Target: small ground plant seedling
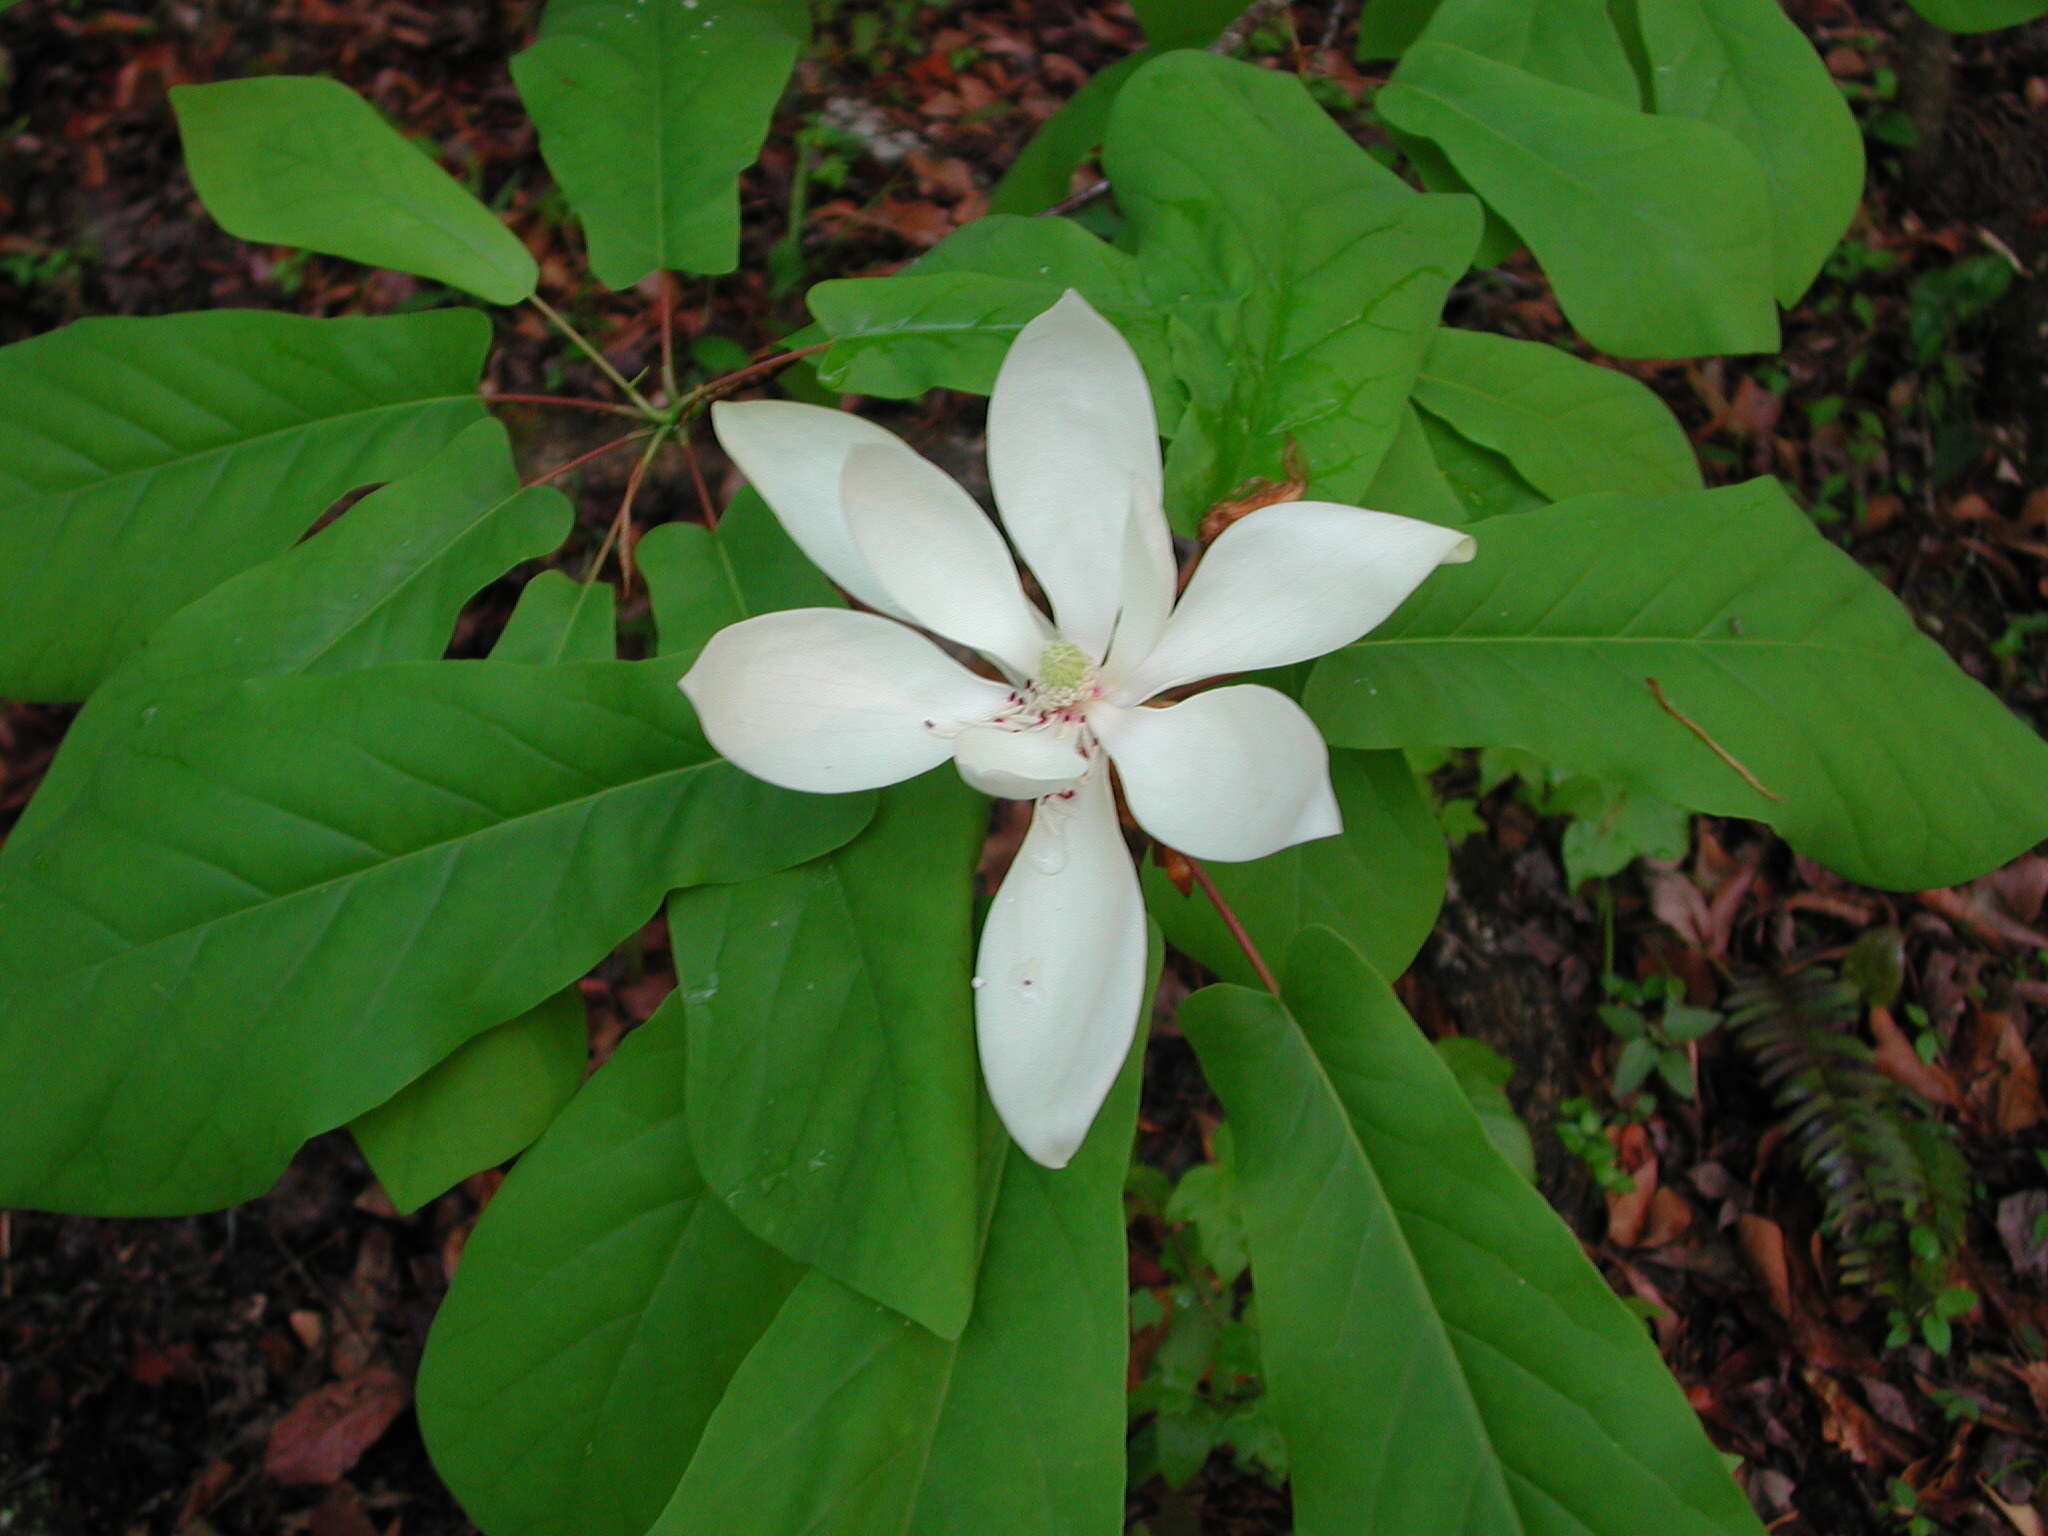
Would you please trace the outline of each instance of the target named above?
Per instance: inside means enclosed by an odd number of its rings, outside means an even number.
[[[415,275],[446,300],[404,314],[330,319],[236,310],[83,320],[0,353],[0,696],[84,706],[0,858],[0,1205],[117,1216],[204,1212],[261,1195],[308,1138],[346,1127],[401,1210],[517,1155],[467,1246],[420,1366],[419,1421],[438,1470],[487,1536],[1108,1536],[1124,1527],[1127,1468],[1179,1482],[1217,1454],[1289,1488],[1299,1536],[1754,1536],[1762,1527],[1645,1333],[1538,1193],[1500,1059],[1469,1040],[1431,1047],[1393,992],[1443,902],[1446,840],[1414,764],[1477,748],[1541,810],[1568,813],[1572,884],[1684,848],[1688,813],[1752,818],[1851,880],[1912,890],[1973,878],[2048,835],[2048,750],[1768,478],[1708,490],[1684,431],[1640,382],[1560,348],[1444,325],[1446,297],[1472,266],[1526,245],[1585,341],[1620,358],[1775,352],[1780,318],[1835,253],[1862,189],[1862,139],[1841,90],[1775,0],[1366,0],[1358,51],[1392,65],[1369,110],[1335,116],[1299,78],[1230,57],[1279,7],[1139,0],[1149,44],[1051,119],[975,218],[894,275],[838,277],[767,209],[758,282],[804,292],[811,324],[759,353],[676,345],[667,297],[655,301],[661,364],[630,378],[582,333],[509,226],[357,94],[325,77],[228,78],[171,93],[197,196],[232,235]],[[510,74],[601,286],[733,272],[743,245],[735,176],[754,159],[812,20],[801,0],[549,0]],[[1969,1293],[1931,1289],[1953,1244],[1938,1146],[1894,1146],[1873,1078],[1809,1017],[1833,996],[1810,976],[1735,1000],[1729,1022],[1786,1106],[1844,1101],[1800,1143],[1851,1263],[1893,1264],[1894,1322],[1940,1350]],[[611,385],[613,397],[495,396],[615,418],[632,478],[588,569],[532,575],[486,659],[447,654],[470,598],[559,548],[571,524],[557,466],[523,485],[479,377],[492,323],[462,297],[537,310]],[[1129,1166],[1144,1047],[1166,947],[1212,977],[1172,1013],[1223,1111],[1212,1160],[1166,1179]],[[1721,1019],[1656,986],[1615,992],[1616,1098],[1697,1096],[1689,1047]],[[660,913],[678,984],[587,1083],[579,978]],[[943,388],[987,396],[986,465],[998,516],[859,408]],[[720,513],[663,522],[638,497],[657,454],[701,464],[714,439],[748,484]],[[2001,276],[1979,264],[1914,290],[1929,346],[1969,320]],[[1596,1106],[1573,1100],[1563,1133],[1604,1182],[1627,1186]],[[837,129],[805,126],[788,202],[842,174]],[[2019,0],[1914,0],[1943,26],[1996,26],[2042,7]],[[897,3],[840,17],[869,50],[915,31],[917,10]],[[1166,1233],[1171,1262],[1132,1290],[1130,1215]],[[621,655],[617,595],[643,583],[653,618]],[[799,358],[826,387],[782,397]]]

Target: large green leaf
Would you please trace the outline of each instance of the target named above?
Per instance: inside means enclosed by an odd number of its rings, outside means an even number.
[[[1358,946],[1385,975],[1405,971],[1433,927],[1443,898],[1447,867],[1446,841],[1401,752],[1333,752],[1330,774],[1343,818],[1344,832],[1245,863],[1208,862],[1204,867],[1245,927],[1264,958],[1277,961],[1301,929],[1313,924],[1331,927]],[[1160,869],[1148,865],[1143,873],[1147,905],[1172,945],[1226,980],[1254,984],[1256,974],[1210,902],[1200,891],[1182,897]]]
[[[548,666],[567,661],[601,661],[616,657],[616,593],[608,583],[594,580],[579,581],[558,570],[538,571],[521,591],[517,605],[490,653],[493,660]]]
[[[475,1521],[492,1536],[641,1536],[662,1511],[730,1379],[801,1277],[799,1268],[745,1231],[707,1187],[692,1158],[685,1108],[686,1056],[683,1011],[674,995],[616,1052],[510,1175],[470,1237],[422,1361],[418,1389],[421,1426],[438,1470]]]
[[[851,837],[871,812],[871,796],[800,796],[766,787],[719,760],[700,736],[667,663],[540,667],[488,662],[424,662],[322,676],[260,678],[190,710],[166,703],[95,776],[50,844],[0,878],[0,1203],[121,1214],[203,1209],[259,1194],[301,1140],[377,1105],[473,1035],[514,1016],[575,979],[680,885],[748,877],[818,855]]]
[[[1605,0],[1442,0],[1419,40],[1463,49],[1552,82],[1593,94],[1632,110],[1641,105],[1641,86]]]
[[[735,1376],[671,1502],[648,1536],[838,1536],[1115,1536],[1123,1520],[1127,1261],[1121,1193],[1129,1152],[1145,1030],[1140,1029],[1133,1054],[1082,1149],[1064,1171],[1040,1169],[1012,1146],[984,1102],[981,1167],[985,1223],[974,1314],[958,1341],[944,1340],[815,1271],[801,1283]]]
[[[1597,348],[1622,356],[1664,356],[1777,350],[1773,225],[1768,189],[1756,158],[1723,127],[1699,119],[1651,115],[1450,44],[1423,41],[1409,50],[1376,105],[1395,128],[1438,144],[1459,174],[1512,224],[1542,263],[1570,320]]]
[[[1333,743],[1361,746],[1513,745],[1693,809],[1765,820],[1801,849],[1862,882],[1905,889],[1947,884],[1984,872],[2048,834],[2048,748],[1990,694],[1960,671],[1877,582],[1825,539],[1773,481],[1655,500],[1598,495],[1478,526],[1476,561],[1436,572],[1384,626],[1317,664],[1304,700]]]
[[[1600,491],[1653,495],[1701,489],[1701,473],[1683,428],[1651,390],[1626,374],[1582,361],[1554,346],[1446,328],[1437,331],[1416,383],[1413,401],[1468,439],[1502,455],[1531,486],[1552,501]]]
[[[650,530],[635,547],[635,560],[646,582],[655,618],[659,653],[689,661],[717,630],[752,615],[791,608],[843,606],[837,591],[799,550],[756,491],[747,486],[731,501],[715,531],[696,524],[668,523]]]
[[[1071,286],[1120,327],[1144,363],[1163,429],[1175,439],[1167,463],[1169,511],[1177,527],[1190,532],[1206,508],[1253,478],[1284,479],[1292,446],[1306,463],[1315,493],[1345,501],[1361,496],[1403,425],[1406,398],[1452,279],[1466,268],[1479,232],[1479,210],[1472,198],[1420,196],[1351,141],[1295,79],[1200,52],[1172,51],[1139,67],[1115,98],[1103,152],[1136,261],[1064,221],[985,218],[947,240],[904,276],[822,283],[809,296],[815,315],[837,341],[822,370],[833,383],[858,391],[906,396],[936,385],[986,391],[1015,332]]]
[[[1417,194],[1357,147],[1293,78],[1201,53],[1173,52],[1143,67],[1118,94],[1103,155],[1153,298],[1172,313],[1175,366],[1188,384],[1190,403],[1167,460],[1169,512],[1180,529],[1190,530],[1206,508],[1253,477],[1283,480],[1289,444],[1298,446],[1315,494],[1346,502],[1363,493],[1401,426],[1403,408],[1452,281],[1465,269],[1479,234],[1479,209],[1470,199]]]
[[[1210,988],[1184,1003],[1179,1017],[1225,1107],[1233,1132],[1272,1411],[1287,1445],[1298,1536],[1640,1536],[1757,1536],[1762,1529],[1646,1335],[1583,1256],[1575,1237],[1490,1144],[1464,1092],[1380,978],[1333,933],[1310,930],[1286,962],[1286,1002],[1235,985]]]
[[[591,268],[606,286],[622,290],[658,268],[720,274],[732,270],[738,259],[739,217],[735,178],[754,159],[789,72],[809,33],[804,0],[549,0],[536,43],[511,61],[514,79],[540,132],[542,154],[586,228]]]
[[[93,318],[0,350],[0,396],[10,402],[0,424],[0,696],[55,700],[83,697],[164,618],[227,578],[289,547],[328,504],[355,486],[413,470],[483,413],[474,385],[490,332],[483,315],[468,311],[332,320],[233,310],[148,318]]]
[[[60,814],[77,796],[96,764],[147,724],[166,700],[221,696],[252,676],[348,670],[390,661],[430,659],[443,653],[462,604],[511,565],[558,545],[569,529],[571,511],[563,495],[549,487],[522,488],[514,471],[505,429],[492,420],[473,424],[424,466],[368,495],[310,539],[220,585],[167,620],[96,691],[69,727],[59,753],[0,853],[0,872],[25,859],[47,827],[60,836]]]
[[[864,834],[823,859],[775,875],[678,894],[670,903],[669,920],[690,1027],[691,1099],[718,1108],[692,1124],[697,1161],[729,1207],[764,1240],[944,1337],[957,1337],[972,1305],[977,1230],[974,1161],[977,1074],[973,1039],[971,924],[973,876],[987,821],[987,800],[965,786],[950,765],[882,793],[877,817]]]
[[[323,76],[270,76],[199,85],[175,85],[170,92],[192,181],[209,214],[230,233],[248,241],[290,245],[434,279],[498,304],[515,304],[534,292],[538,267],[523,245],[490,211],[351,89]]]
[[[1862,196],[1864,165],[1863,137],[1845,98],[1818,53],[1778,0],[1632,0],[1649,71],[1652,108],[1659,114],[1698,118],[1721,125],[1756,156],[1766,177],[1775,224],[1774,281],[1778,300],[1789,307],[1803,294],[1848,226]]]
[[[1953,32],[1968,33],[1998,29],[2019,25],[2048,13],[2048,4],[2041,0],[1907,0],[1913,9],[1936,25]]]
[[[1174,426],[1182,393],[1175,379],[1168,319],[1147,291],[1137,260],[1067,220],[991,215],[964,225],[903,274],[885,279],[843,279],[819,283],[806,296],[811,310],[834,340],[819,369],[826,381],[851,392],[908,399],[936,386],[986,394],[1016,333],[1070,288],[1078,291],[1129,339],[1145,367],[1164,429]]]
[[[574,1094],[582,1080],[587,1050],[587,1020],[581,993],[572,987],[512,1020],[476,1036],[388,1100],[349,1122],[349,1129],[397,1211],[409,1214],[473,1173],[504,1161],[532,1144]]]

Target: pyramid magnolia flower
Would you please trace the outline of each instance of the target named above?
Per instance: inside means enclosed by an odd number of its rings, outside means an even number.
[[[1058,1168],[1076,1151],[1127,1054],[1143,999],[1146,927],[1137,875],[1120,830],[1108,769],[1113,763],[1132,816],[1153,837],[1198,859],[1248,860],[1341,830],[1322,738],[1295,702],[1269,687],[1234,684],[1155,708],[1155,695],[1209,678],[1302,661],[1353,641],[1387,616],[1437,564],[1471,558],[1469,537],[1419,520],[1323,502],[1278,503],[1239,519],[1214,540],[1179,601],[1152,404],[1137,358],[1117,331],[1073,291],[1021,330],[992,388],[987,427],[990,479],[1006,530],[1052,605],[1052,622],[1026,597],[1002,533],[953,480],[885,430],[845,413],[783,401],[714,406],[716,434],[806,554],[870,612],[814,608],[767,613],[719,631],[681,682],[711,743],[737,766],[771,783],[808,792],[846,792],[903,781],[952,758],[966,782],[991,795],[1037,801],[1030,829],[986,919],[975,976],[978,1047],[990,1097],[1015,1140],[1039,1163]],[[977,651],[1003,678],[977,676],[917,630]]]

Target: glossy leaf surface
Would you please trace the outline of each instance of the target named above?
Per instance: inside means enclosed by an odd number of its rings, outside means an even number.
[[[520,486],[503,426],[487,420],[471,426],[424,466],[368,495],[309,539],[217,587],[163,623],[103,684],[71,723],[61,749],[0,852],[0,872],[23,860],[45,829],[60,831],[62,810],[72,803],[97,763],[144,727],[167,700],[225,696],[242,680],[259,676],[351,670],[384,662],[431,659],[443,653],[461,607],[472,595],[521,560],[544,554],[567,534],[571,510],[559,491]]]
[[[1175,366],[1188,386],[1189,403],[1167,461],[1169,511],[1179,528],[1190,530],[1204,509],[1255,476],[1281,480],[1289,441],[1300,451],[1314,495],[1347,502],[1363,491],[1391,443],[1450,284],[1465,268],[1479,233],[1479,210],[1469,199],[1416,194],[1355,145],[1295,80],[1202,53],[1174,52],[1144,67],[1118,94],[1103,158],[1139,254],[1149,292],[1174,315]]]
[[[511,61],[513,77],[540,132],[542,154],[585,227],[591,268],[607,287],[623,290],[657,269],[718,273],[732,271],[738,256],[739,216],[735,177],[754,160],[791,67],[809,32],[803,0],[549,0],[536,43]]]
[[[656,622],[659,653],[691,660],[716,630],[756,614],[790,608],[843,606],[843,601],[829,582],[805,557],[750,486],[735,496],[713,531],[697,524],[668,523],[650,530],[636,546],[635,560],[646,581]]]
[[[515,304],[533,292],[539,272],[529,252],[489,209],[349,88],[323,76],[267,76],[199,85],[175,85],[170,92],[192,181],[209,214],[232,235],[254,242],[289,245],[433,279],[498,304]]]
[[[1317,664],[1304,701],[1334,743],[1356,746],[1515,745],[1692,809],[1764,820],[1800,849],[1864,883],[1911,889],[1957,882],[2000,864],[2048,833],[2048,747],[1920,632],[1891,595],[1821,535],[1773,481],[1660,500],[1599,495],[1479,525],[1475,562],[1438,570],[1384,626]]]
[[[398,1212],[411,1213],[473,1173],[505,1161],[530,1146],[574,1094],[583,1078],[587,1044],[586,1014],[580,992],[570,987],[533,1009],[470,1040],[387,1101],[350,1122],[349,1129]]]
[[[701,738],[667,663],[536,667],[484,662],[425,662],[334,675],[259,679],[191,710],[164,706],[93,779],[60,840],[5,872],[0,903],[0,1201],[40,1207],[134,1213],[212,1208],[260,1193],[300,1141],[382,1102],[468,1038],[527,1009],[574,980],[680,885],[745,877],[815,856],[846,840],[871,813],[870,796],[798,796],[766,787],[718,760]],[[249,1049],[250,1011],[261,1017],[262,1049]],[[75,1021],[61,1037],[46,1028],[53,1014]]]
[[[1122,1185],[1130,1147],[1145,1030],[1140,1029],[1133,1054],[1082,1148],[1064,1171],[1041,1169],[1010,1145],[984,1101],[980,1165],[985,1217],[974,1315],[958,1341],[943,1340],[816,1272],[800,1284],[739,1372],[704,1433],[698,1454],[650,1536],[793,1536],[838,1531],[926,1536],[1113,1536],[1122,1528],[1127,1337]]]
[[[1180,1013],[1232,1125],[1273,1416],[1286,1441],[1300,1536],[1534,1536],[1568,1532],[1628,1536],[1650,1529],[1679,1536],[1755,1536],[1761,1528],[1647,1335],[1585,1258],[1574,1235],[1491,1145],[1463,1091],[1383,981],[1336,935],[1311,929],[1287,957],[1286,1000],[1226,984],[1195,995]]]
[[[881,793],[876,819],[860,837],[826,857],[775,875],[683,893],[669,904],[679,986],[690,1022],[691,1101],[718,1107],[692,1125],[697,1161],[734,1212],[765,1241],[947,1338],[959,1335],[973,1298],[977,1225],[974,1171],[976,1072],[972,994],[972,879],[988,816],[987,798],[968,790],[950,765]]]
[[[1679,421],[1649,388],[1625,374],[1582,361],[1557,347],[1488,334],[1443,328],[1436,332],[1414,391],[1415,404],[1449,424],[1459,435],[1502,456],[1541,495],[1553,501],[1601,490],[1650,495],[1701,489],[1701,471]]]
[[[491,659],[533,665],[552,665],[567,661],[604,661],[616,656],[616,596],[614,588],[604,581],[579,581],[559,570],[538,571],[520,591],[518,603],[491,652]]]
[[[692,1158],[685,1106],[686,1032],[679,1000],[673,996],[602,1067],[505,1181],[463,1249],[461,1264],[429,1337],[418,1386],[420,1423],[439,1472],[488,1536],[640,1536],[661,1513],[731,1377],[800,1279],[800,1268],[751,1236],[708,1189]]]
[[[1849,226],[1864,189],[1863,135],[1840,89],[1811,42],[1776,0],[1634,0],[1634,12],[1647,60],[1653,110],[1660,114],[1697,118],[1720,125],[1756,156],[1768,185],[1774,224],[1774,283],[1778,302],[1790,306],[1801,297]]]
[[[1542,263],[1570,320],[1596,348],[1629,357],[1772,351],[1777,347],[1772,213],[1761,167],[1734,137],[1714,122],[1652,115],[1448,44],[1424,41],[1409,50],[1377,105],[1394,127],[1438,144],[1460,175],[1512,224]]]
[[[1344,934],[1385,974],[1398,975],[1407,968],[1434,925],[1444,892],[1448,856],[1441,828],[1401,753],[1334,751],[1329,768],[1345,826],[1340,835],[1304,843],[1248,863],[1207,862],[1204,867],[1269,963],[1276,962],[1303,927],[1322,924]],[[1159,868],[1148,862],[1142,873],[1148,908],[1172,945],[1224,979],[1254,985],[1257,976],[1211,903],[1198,888],[1183,898]]]
[[[0,696],[53,700],[81,698],[170,614],[224,580],[288,548],[335,498],[357,486],[416,469],[483,413],[474,388],[490,329],[481,314],[459,311],[381,318],[314,319],[225,309],[163,318],[92,318],[0,350],[0,395],[10,402],[0,429]]]

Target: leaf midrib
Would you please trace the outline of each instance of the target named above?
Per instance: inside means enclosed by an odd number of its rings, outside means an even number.
[[[241,438],[59,488],[36,491],[18,500],[0,503],[9,512],[43,503],[84,495],[137,477],[153,475],[243,451],[280,437],[358,421],[394,412],[419,410],[466,401],[476,404],[481,412],[483,400],[476,393],[468,392],[433,395],[307,419],[252,436]]]
[[[142,941],[67,970],[16,977],[15,991],[54,984],[97,971],[133,955],[152,950],[221,925],[238,922],[332,888],[372,876],[443,850],[576,807],[591,805],[609,795],[629,793],[673,776],[726,766],[723,759],[715,758],[663,770],[512,816],[483,827],[433,841],[348,872],[324,879]],[[68,898],[58,897],[66,906],[77,905]]]

